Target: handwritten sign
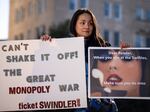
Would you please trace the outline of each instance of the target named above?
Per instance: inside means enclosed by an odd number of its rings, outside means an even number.
[[[0,86],[1,84],[0,95],[1,99],[0,106],[0,111],[24,110],[37,110],[58,109],[79,108],[83,108],[87,106],[86,95],[86,84],[85,73],[84,50],[84,42],[83,38],[66,38],[64,39],[53,39],[52,42],[45,42],[41,40],[33,40],[11,41],[4,41],[0,42]]]
[[[149,70],[150,64],[150,48],[129,48],[125,49],[115,48],[104,48],[92,47],[90,48],[89,49],[89,75],[90,73],[89,82],[89,97],[92,98],[104,98],[108,97],[119,98],[123,98],[142,99],[150,99],[150,68]]]

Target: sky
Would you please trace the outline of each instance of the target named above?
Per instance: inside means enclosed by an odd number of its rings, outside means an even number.
[[[0,0],[0,40],[7,39],[8,39],[8,35],[9,23],[9,0]]]

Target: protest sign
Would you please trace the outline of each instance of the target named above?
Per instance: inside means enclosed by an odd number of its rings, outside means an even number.
[[[90,49],[89,47],[89,72],[90,76],[88,80],[89,82],[89,90],[88,90],[90,99],[91,98],[104,98],[108,97],[117,98],[122,98],[141,99],[150,99],[150,68],[149,70],[150,64],[150,48],[128,48],[124,49],[112,47],[112,48],[108,47],[104,48],[95,47],[91,47]]]
[[[84,51],[84,38],[66,38],[64,39],[53,39],[52,42],[39,40],[2,41],[0,43],[0,83],[1,87],[0,92],[0,96],[1,100],[0,105],[0,111],[29,110],[37,110],[58,109],[81,108],[87,107],[86,86],[85,72]]]

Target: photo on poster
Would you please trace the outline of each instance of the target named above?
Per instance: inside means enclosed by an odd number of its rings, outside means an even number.
[[[94,47],[90,47],[88,51],[89,53],[89,57],[88,59],[89,63],[88,67],[89,79],[88,77],[89,84],[89,88],[88,92],[89,98],[104,98],[108,97],[117,98],[141,99],[150,99],[150,48],[131,48],[121,49],[116,47],[112,48],[104,47],[106,48]]]

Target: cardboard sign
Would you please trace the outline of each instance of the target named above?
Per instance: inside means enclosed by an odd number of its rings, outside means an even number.
[[[84,51],[84,42],[83,38],[67,38],[63,39],[53,39],[52,42],[39,40],[33,40],[11,41],[4,41],[0,42],[0,86],[1,84],[0,95],[1,100],[0,103],[0,111],[29,110],[43,110],[58,109],[81,108],[87,107],[86,86],[85,72]]]
[[[109,97],[118,98],[122,98],[143,99],[150,99],[150,48],[126,48],[128,49],[112,48],[108,47],[104,48],[92,47],[93,48],[89,48],[89,73],[90,75],[88,81],[89,79],[89,90],[88,90],[90,99],[91,98],[104,98]]]

